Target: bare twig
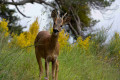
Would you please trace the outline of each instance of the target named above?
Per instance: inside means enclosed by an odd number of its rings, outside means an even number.
[[[20,11],[17,5],[15,5],[16,8],[19,13],[23,16],[27,18],[29,18],[31,17],[27,16]],[[14,0],[11,1],[14,3]]]

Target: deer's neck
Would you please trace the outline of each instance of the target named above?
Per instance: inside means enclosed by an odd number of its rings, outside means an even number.
[[[55,49],[56,46],[58,42],[59,33],[57,33],[57,34],[53,32],[51,36],[50,45],[51,49]]]

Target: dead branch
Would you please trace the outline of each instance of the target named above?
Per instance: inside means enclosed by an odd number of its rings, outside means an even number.
[[[44,4],[49,6],[53,8],[55,8],[55,6],[53,6],[53,5],[48,3],[43,0],[24,0],[17,2],[16,2],[13,0],[12,1],[12,2],[4,0],[2,0],[1,2],[0,0],[0,4],[4,4],[15,5],[16,8],[21,15],[27,18],[31,18],[28,16],[27,16],[20,11],[18,7],[18,6],[28,4],[26,3],[31,3],[31,4],[35,3]]]

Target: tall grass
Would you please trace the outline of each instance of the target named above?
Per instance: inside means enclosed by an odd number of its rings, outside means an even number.
[[[120,78],[120,73],[117,68],[116,68],[110,64],[105,62],[104,61],[99,59],[94,55],[92,53],[80,48],[76,46],[75,47],[70,50],[70,51],[65,48],[62,49],[60,53],[60,55],[58,59],[60,64],[59,65],[59,75],[58,80],[119,80]],[[0,43],[1,47],[0,60],[0,80],[38,80],[39,78],[39,71],[38,66],[34,52],[34,47],[32,47],[32,49],[28,51],[27,52],[26,48],[20,49],[22,48],[16,47],[15,46],[10,48],[9,47],[7,43],[7,40],[2,40]],[[42,79],[43,80],[44,80],[45,74],[45,70]],[[44,65],[44,59],[43,62],[43,67]],[[50,72],[50,77],[51,75],[51,70]],[[52,80],[51,78],[50,80]]]

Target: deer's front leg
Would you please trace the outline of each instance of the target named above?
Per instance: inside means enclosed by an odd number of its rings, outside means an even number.
[[[56,64],[56,60],[54,61],[52,61],[52,80],[55,80],[55,76]]]
[[[45,62],[45,66],[46,76],[46,78],[44,79],[49,80],[49,63],[46,58]]]
[[[40,72],[39,70],[40,74],[39,75],[39,80],[41,80],[42,75],[43,73],[43,69],[42,65],[41,56],[40,58],[37,54],[36,56],[39,67]]]
[[[59,63],[57,59],[56,64],[56,72],[55,79],[58,80],[58,75],[59,67]]]

